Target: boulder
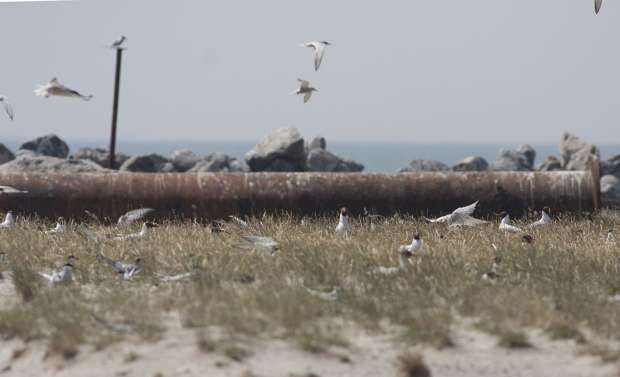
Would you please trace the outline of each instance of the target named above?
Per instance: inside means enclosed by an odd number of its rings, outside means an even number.
[[[194,154],[190,149],[183,149],[174,152],[172,156],[172,163],[177,172],[185,172],[190,170],[195,167],[198,162],[205,158]]]
[[[620,201],[620,178],[613,175],[605,175],[601,177],[601,193],[604,200]]]
[[[308,171],[319,172],[359,172],[365,169],[363,165],[349,159],[342,158],[326,150],[318,148],[310,150],[306,162],[306,167]]]
[[[122,164],[119,170],[129,172],[137,172],[160,173],[175,172],[172,162],[160,155],[154,154],[150,154],[148,155],[140,155],[131,157]]]
[[[536,168],[536,170],[541,171],[555,171],[562,170],[562,164],[560,160],[556,157],[554,156],[548,156],[546,160],[540,163]]]
[[[520,145],[516,150],[516,152],[522,154],[526,158],[528,170],[534,170],[536,156],[536,152],[534,148],[527,144],[523,144],[525,145]]]
[[[269,134],[266,138],[256,145],[246,154],[245,159],[251,170],[252,171],[303,171],[306,156],[304,145],[304,140],[296,128],[280,128]]]
[[[617,155],[605,161],[601,161],[601,175],[615,175],[616,177],[620,177],[620,155]]]
[[[103,167],[108,167],[109,163],[109,153],[108,149],[102,148],[95,148],[85,147],[79,149],[73,154],[72,158],[78,160],[89,160],[94,162]],[[124,162],[131,157],[122,153],[115,153],[115,162],[117,167],[121,166]]]
[[[0,173],[64,173],[68,174],[81,173],[108,172],[113,172],[104,168],[89,160],[69,160],[60,158],[45,156],[35,156],[23,155],[7,163],[0,165]]]
[[[597,147],[580,139],[576,136],[568,133],[564,133],[560,143],[560,150],[562,158],[562,165],[565,170],[586,170],[586,163],[593,157],[600,158],[600,153]]]
[[[223,153],[211,153],[196,163],[192,169],[188,170],[189,173],[210,172],[242,172],[247,170],[247,167],[236,159]]]
[[[448,171],[451,169],[447,165],[441,162],[433,160],[417,159],[411,161],[408,166],[405,167],[398,170],[399,173],[409,172],[432,171],[430,172],[443,171]]]
[[[453,171],[486,171],[489,166],[488,162],[483,157],[475,156],[471,156],[462,160],[453,167]]]
[[[51,135],[46,135],[27,142],[21,145],[20,149],[33,151],[41,155],[54,157],[65,158],[69,155],[69,148],[67,144],[57,136],[53,134],[49,134]]]
[[[516,150],[509,150],[501,148],[496,159],[491,165],[491,170],[498,171],[528,171],[533,170],[526,155]]]
[[[326,140],[324,137],[318,136],[317,135],[310,143],[308,147],[309,150],[317,149],[321,149],[326,150]]]
[[[4,144],[0,143],[0,164],[3,164],[10,161],[15,159],[15,156]]]

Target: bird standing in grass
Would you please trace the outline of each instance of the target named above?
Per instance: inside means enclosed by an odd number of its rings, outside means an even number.
[[[541,218],[537,221],[529,225],[528,227],[532,228],[533,227],[537,227],[544,226],[549,224],[553,221],[552,220],[550,216],[550,211],[549,207],[544,207],[541,212]]]
[[[65,265],[59,270],[55,271],[50,274],[39,272],[38,274],[48,283],[52,285],[63,284],[67,284],[72,281],[74,265],[76,258],[73,256],[69,256]]]
[[[502,219],[499,226],[499,229],[505,232],[512,233],[523,233],[523,230],[511,224],[510,215],[506,212],[504,211],[500,213],[500,217],[502,217]]]
[[[339,219],[339,221],[335,229],[335,232],[339,234],[348,234],[352,232],[352,226],[350,222],[348,211],[346,207],[342,207],[340,210]]]
[[[65,229],[66,223],[63,217],[59,217],[57,220],[56,226],[52,229],[45,232],[47,234],[54,234],[65,233],[66,227]]]
[[[7,229],[14,228],[15,226],[15,219],[14,215],[12,211],[8,211],[5,216],[4,222],[0,223],[0,229]]]

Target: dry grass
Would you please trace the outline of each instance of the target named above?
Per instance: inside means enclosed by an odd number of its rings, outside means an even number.
[[[23,221],[16,230],[0,232],[0,241],[9,253],[9,262],[0,269],[11,272],[20,304],[1,304],[11,301],[0,295],[0,335],[4,338],[49,339],[49,353],[69,354],[84,342],[100,348],[129,336],[154,341],[179,317],[181,326],[196,329],[197,335],[208,328],[221,329],[223,340],[244,337],[272,337],[293,340],[308,352],[321,352],[333,346],[347,347],[352,327],[372,332],[400,332],[395,339],[444,347],[452,344],[451,328],[456,321],[470,317],[509,346],[519,343],[516,338],[527,329],[546,329],[553,339],[580,338],[580,327],[602,338],[620,335],[620,303],[610,302],[609,297],[620,292],[620,249],[605,244],[606,230],[614,225],[607,219],[581,220],[567,219],[533,232],[536,242],[524,246],[519,238],[501,234],[493,224],[472,229],[452,229],[402,216],[390,217],[371,232],[366,222],[357,222],[352,237],[335,236],[333,219],[296,219],[287,215],[276,218],[266,216],[250,220],[252,233],[273,236],[280,244],[280,253],[274,257],[264,252],[239,248],[238,230],[231,226],[218,237],[202,226],[190,223],[165,223],[149,238],[132,242],[105,242],[98,247],[74,233],[49,237],[37,231],[40,220]],[[425,242],[425,254],[414,258],[409,270],[390,277],[370,273],[377,266],[397,266],[397,246],[409,242],[413,231],[419,231]],[[71,254],[78,256],[74,282],[71,286],[48,288],[38,283],[36,272],[51,269]],[[132,260],[141,255],[146,261],[146,271],[131,281],[124,281],[94,257],[97,249],[111,258]],[[187,282],[159,283],[156,273],[184,273],[196,269],[201,272]],[[323,291],[340,288],[337,301],[325,301],[306,293],[304,286]],[[480,278],[499,253],[502,259],[494,285]],[[93,225],[93,230],[101,235],[112,232],[109,228]]]

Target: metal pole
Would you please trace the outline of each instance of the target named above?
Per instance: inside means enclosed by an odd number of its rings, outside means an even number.
[[[109,168],[114,169],[115,167],[115,155],[116,135],[117,125],[120,83],[121,69],[123,48],[117,48],[116,63],[115,85],[114,96],[113,109],[111,131],[110,143],[109,152]]]

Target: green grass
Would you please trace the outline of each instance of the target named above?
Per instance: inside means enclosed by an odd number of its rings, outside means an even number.
[[[72,233],[52,237],[37,231],[40,220],[23,221],[16,230],[0,232],[0,243],[10,252],[7,264],[0,269],[11,273],[16,293],[0,307],[0,334],[1,338],[48,339],[50,352],[68,356],[81,344],[93,344],[98,350],[129,336],[155,342],[178,317],[181,322],[176,324],[200,333],[217,327],[225,340],[240,337],[269,337],[291,340],[308,352],[322,352],[331,347],[348,347],[351,327],[377,333],[391,333],[401,342],[447,347],[453,344],[452,327],[468,317],[508,346],[521,343],[516,339],[528,329],[544,329],[553,339],[579,339],[583,329],[603,338],[615,338],[620,332],[620,304],[607,299],[620,291],[620,249],[606,245],[604,239],[611,222],[600,217],[589,220],[566,219],[533,232],[535,244],[523,246],[518,238],[500,233],[494,224],[471,229],[452,229],[397,215],[379,223],[374,233],[358,220],[351,238],[334,235],[334,219],[314,218],[299,219],[286,216],[249,219],[252,233],[274,237],[280,244],[280,253],[274,257],[260,251],[245,250],[238,247],[240,230],[231,225],[219,238],[211,234],[206,227],[189,223],[165,223],[149,238],[133,242],[104,241],[99,247]],[[424,241],[425,254],[414,258],[408,271],[388,277],[370,273],[377,266],[397,266],[397,247],[408,242],[415,231],[419,231]],[[78,257],[73,285],[50,288],[39,283],[35,273],[53,268],[71,254]],[[95,259],[97,249],[109,257],[133,261],[139,255],[147,260],[145,272],[132,281],[120,281],[118,275]],[[196,269],[200,272],[194,279],[177,283],[159,283],[156,273],[180,273]],[[303,287],[326,291],[339,286],[339,300],[327,302],[308,294]],[[498,271],[500,277],[492,284],[481,279],[499,253],[502,258]],[[112,230],[93,224],[91,229],[102,236]]]

